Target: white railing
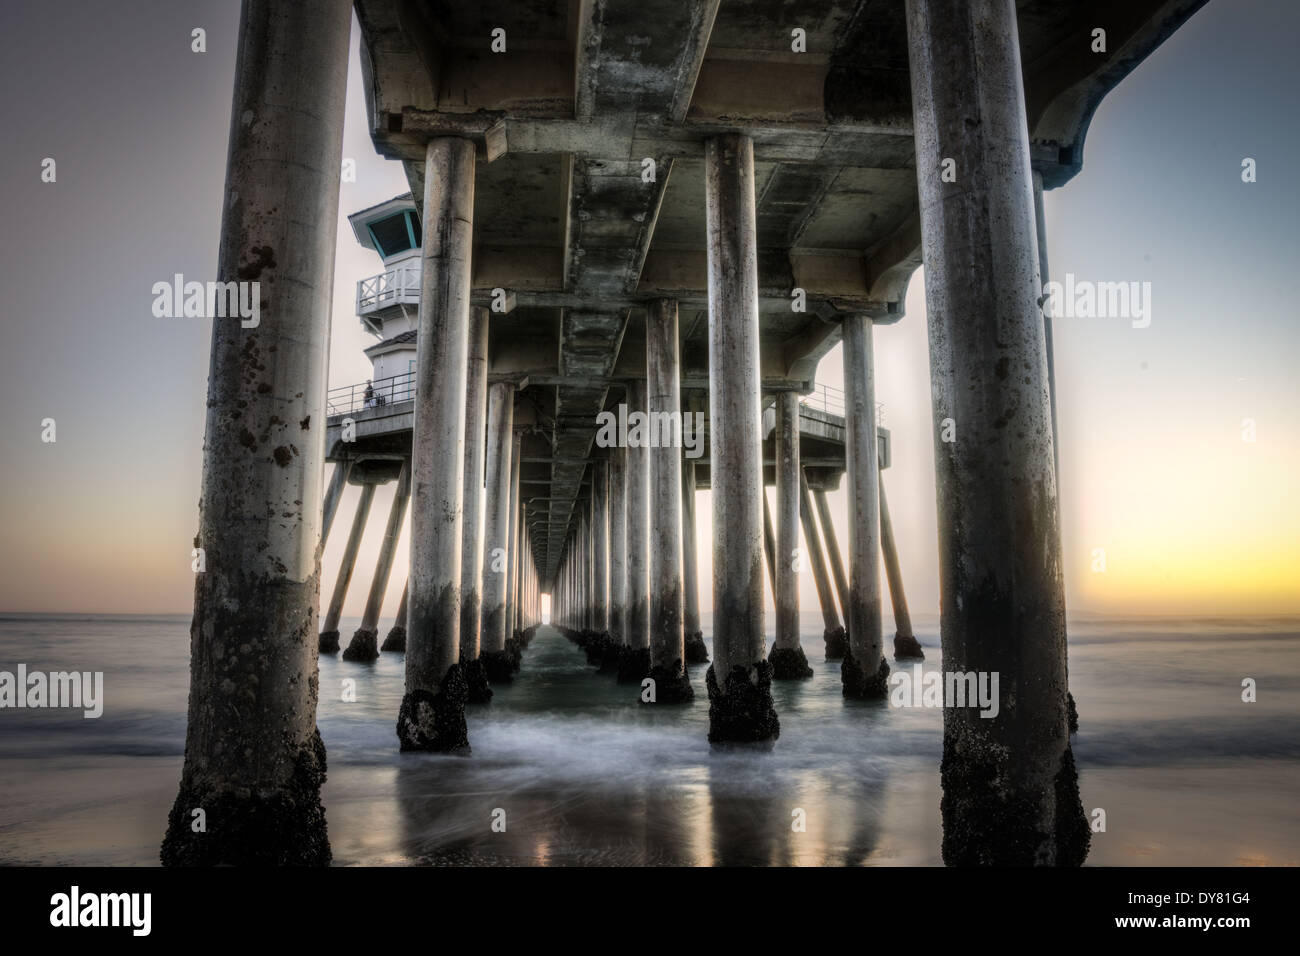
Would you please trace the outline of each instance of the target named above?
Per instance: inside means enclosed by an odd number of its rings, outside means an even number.
[[[818,383],[811,394],[801,397],[800,402],[808,407],[820,410],[827,413],[844,417],[846,408],[844,391],[836,387]],[[879,428],[885,425],[884,411],[884,404],[877,402],[876,407],[876,423]]]
[[[357,283],[356,314],[362,316],[392,305],[418,303],[420,294],[420,268],[418,260],[407,260],[380,274],[361,280]]]

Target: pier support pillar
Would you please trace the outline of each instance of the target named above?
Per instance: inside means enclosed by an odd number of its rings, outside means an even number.
[[[485,503],[484,480],[486,452],[489,313],[485,307],[472,307],[470,312],[469,357],[467,370],[462,543],[461,597],[459,643],[459,657],[467,688],[467,703],[477,704],[490,702],[492,696],[483,662],[480,658],[483,566],[483,516]]]
[[[610,655],[604,667],[617,667],[617,661],[627,641],[625,618],[627,614],[627,530],[625,504],[626,494],[626,448],[617,447],[610,450],[609,469],[609,552],[610,626],[611,646]]]
[[[1042,313],[1048,390],[1050,404],[1053,442],[1053,462],[1057,488],[1058,500],[1061,492],[1059,457],[1060,444],[1059,437],[1056,384],[1054,366],[1054,334],[1052,317],[1044,309]],[[1041,286],[1046,287],[1050,276],[1043,197],[1043,181],[1041,173],[1035,170],[1032,174],[1034,197],[1036,233]],[[1067,703],[1069,730],[1072,734],[1078,731],[1078,717],[1074,699],[1067,689]]]
[[[848,653],[849,587],[825,490],[818,488],[813,494],[826,551],[827,559],[830,566],[841,613],[845,626],[834,639],[827,637],[826,660],[842,659]]]
[[[771,695],[771,666],[765,658],[762,580],[762,507],[763,491],[756,222],[752,139],[729,133],[706,141],[705,174],[709,318],[710,424],[713,525],[713,661],[706,676],[710,705],[710,741],[717,743],[773,741],[780,733]]]
[[[505,609],[506,633],[505,643],[512,673],[520,669],[522,653],[518,639],[518,581],[520,569],[520,529],[521,519],[519,478],[522,434],[517,431],[513,436],[511,458],[509,512]]]
[[[776,540],[771,515],[771,510],[764,484],[762,492],[763,526],[763,542],[769,586],[775,599],[777,586],[775,565],[776,561]]]
[[[591,535],[593,591],[593,630],[607,637],[609,629],[608,618],[608,463],[604,460],[593,460],[591,464],[592,494]]]
[[[468,139],[447,137],[431,139],[426,149],[421,282],[412,459],[413,483],[408,641],[405,663],[405,691],[396,728],[402,750],[450,752],[469,749],[464,712],[467,691],[459,660],[459,642],[465,413],[470,321],[470,272],[473,231],[475,145]]]
[[[896,660],[911,659],[924,659],[924,653],[914,634],[907,605],[900,566],[884,484],[882,471],[879,482],[879,488],[881,548],[884,561],[896,631],[894,638],[894,656]]]
[[[652,448],[648,449],[651,527],[649,552],[651,677],[655,682],[655,703],[682,703],[695,699],[685,666],[682,576],[681,458],[682,454],[678,305],[673,299],[659,299],[652,303],[646,313],[647,408],[650,421],[678,423],[668,427],[677,433],[665,435],[662,424]]]
[[[323,553],[332,525],[340,501],[354,462],[350,458],[336,462],[328,489],[323,503],[321,535],[318,550],[318,555]]]
[[[410,463],[403,461],[378,559],[360,626],[343,653],[343,659],[350,661],[372,661],[378,658],[378,624],[405,513],[410,487]]]
[[[812,508],[812,503],[806,479],[801,468],[800,479],[800,516],[810,567],[812,571],[824,622],[824,637],[827,660],[842,658],[843,652],[844,631],[837,612],[834,596]],[[837,657],[832,658],[833,644],[839,642]]]
[[[354,571],[358,551],[370,510],[375,486],[369,482],[361,486],[360,496],[331,597],[318,639],[318,649],[320,653],[337,653],[340,646],[339,624],[343,606]]]
[[[592,642],[588,648],[588,660],[606,669],[616,668],[619,656],[619,644],[612,635],[610,598],[610,564],[613,556],[610,547],[610,484],[611,462],[604,458],[591,461],[592,503],[592,577],[594,593],[593,605]]]
[[[197,576],[191,632],[190,685],[184,767],[159,857],[165,865],[327,865],[331,858],[320,791],[325,775],[325,749],[317,729],[317,634],[328,353],[351,4],[343,0],[247,3],[240,21],[216,282],[256,282],[261,305],[259,326],[245,329],[237,319],[217,318],[212,325],[198,542],[206,553],[206,570]],[[202,808],[215,824],[207,833],[193,832],[193,811]]]
[[[699,598],[696,516],[696,471],[694,459],[685,458],[682,462],[683,575],[684,629],[685,660],[687,664],[709,663],[708,650],[703,638]]]
[[[774,647],[770,657],[774,679],[796,679],[814,676],[800,641],[798,574],[802,562],[795,558],[799,548],[800,481],[801,477],[799,438],[799,398],[795,391],[781,391],[776,395],[775,438],[776,462],[776,505],[775,590],[776,626]]]
[[[846,391],[846,450],[849,532],[849,558],[848,649],[841,670],[843,694],[848,697],[879,699],[887,696],[889,667],[883,656],[882,619],[882,599],[879,576],[879,479],[871,321],[866,315],[852,315],[843,320],[843,356]]]
[[[649,576],[648,565],[649,554],[648,451],[643,442],[634,445],[630,443],[626,449],[627,598],[628,602],[626,651],[622,654],[618,672],[618,682],[639,684],[650,672]],[[627,387],[628,414],[646,410],[646,384],[640,381],[631,381]]]
[[[907,23],[930,349],[939,532],[942,654],[945,670],[1000,675],[1000,710],[996,719],[982,719],[978,707],[945,707],[942,774],[943,858],[950,865],[1080,865],[1091,836],[1080,800],[1068,732],[1065,621],[1058,505],[1029,147],[1015,6],[1007,0],[907,0]],[[940,180],[945,157],[955,161],[957,183]]]
[[[509,683],[513,672],[507,651],[506,590],[507,584],[512,461],[514,385],[498,381],[488,388],[487,412],[484,550],[482,560],[482,607],[480,645],[480,657],[490,683]]]
[[[409,579],[404,586],[398,608],[394,618],[394,622],[380,648],[381,652],[405,652],[407,628],[406,628],[409,586]]]

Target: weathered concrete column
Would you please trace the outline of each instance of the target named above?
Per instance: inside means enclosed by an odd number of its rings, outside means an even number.
[[[846,626],[835,643],[827,641],[826,660],[842,659],[848,651],[848,636],[847,632],[849,600],[849,586],[825,490],[817,489],[813,493],[823,537],[842,616]]]
[[[518,609],[517,613],[518,627],[516,638],[522,651],[526,643],[525,632],[528,625],[528,567],[529,563],[525,509],[522,500],[519,511],[519,562],[517,574],[517,595]],[[523,492],[521,484],[521,500]]]
[[[354,572],[356,560],[370,510],[375,486],[369,482],[362,485],[357,507],[341,561],[330,601],[318,640],[319,653],[337,653],[340,646],[340,637],[338,628],[345,599]]]
[[[1048,390],[1053,441],[1053,463],[1059,492],[1060,478],[1059,455],[1059,437],[1056,388],[1054,365],[1054,347],[1053,320],[1048,311],[1042,310],[1043,330]],[[1049,266],[1043,197],[1043,180],[1041,172],[1034,170],[1032,174],[1036,235],[1041,287],[1046,287],[1049,281]]]
[[[519,483],[522,434],[517,431],[513,438],[511,458],[508,543],[506,589],[506,649],[510,658],[512,673],[520,669],[522,653],[518,640],[517,628],[518,596],[518,580],[520,564],[519,546],[520,530],[520,488]]]
[[[627,584],[627,530],[625,504],[626,494],[626,448],[611,448],[609,463],[609,544],[610,632],[614,658],[617,659],[617,652],[626,644]]]
[[[655,703],[684,703],[694,699],[685,664],[682,577],[681,466],[682,453],[678,313],[677,301],[659,298],[646,311],[647,410],[653,431],[659,432],[648,451],[649,465],[650,521],[649,571],[650,591],[649,616],[651,661],[650,676],[654,683]]]
[[[798,570],[802,563],[796,556],[799,549],[800,480],[802,475],[799,442],[799,398],[795,391],[782,391],[776,395],[775,438],[776,464],[776,533],[775,590],[776,626],[774,647],[770,657],[774,679],[808,678],[814,676],[800,641]]]
[[[591,463],[592,491],[592,510],[591,529],[593,596],[592,604],[593,614],[592,629],[607,638],[609,629],[608,615],[608,462],[594,459]]]
[[[346,459],[336,463],[331,478],[322,507],[322,521],[320,542],[318,548],[318,554],[322,554],[329,535],[336,512],[353,465],[353,459]]]
[[[506,559],[509,541],[513,428],[514,385],[498,381],[488,388],[487,423],[484,550],[482,561],[482,605],[480,658],[491,683],[509,683],[513,671],[507,649],[506,591],[508,564]]]
[[[640,684],[650,671],[649,594],[648,460],[647,449],[641,444],[631,445],[626,448],[626,473],[627,589],[626,650],[619,661],[618,682]],[[639,380],[627,384],[628,414],[646,409],[646,385]]]
[[[879,579],[879,539],[878,450],[875,411],[871,318],[855,314],[843,320],[843,350],[846,414],[846,449],[849,532],[849,598],[846,614],[849,646],[841,668],[843,694],[848,697],[881,698],[887,696],[889,667],[884,658],[881,613],[882,598]]]
[[[378,623],[406,510],[410,487],[410,464],[404,460],[401,467],[394,498],[381,544],[381,548],[360,626],[343,653],[344,660],[355,661],[372,661],[378,658]]]
[[[520,576],[521,606],[520,640],[521,648],[526,647],[533,637],[536,623],[534,612],[535,593],[534,574],[534,559],[528,515],[527,501],[521,504],[521,572]],[[523,493],[521,481],[521,498]]]
[[[837,611],[823,552],[813,513],[811,497],[805,476],[801,469],[800,480],[800,518],[809,559],[824,621],[825,656],[827,660],[842,658],[845,638]]]
[[[584,642],[588,629],[588,578],[590,569],[586,554],[587,546],[587,538],[581,503],[575,502],[575,511],[572,552],[575,599],[576,629],[580,632],[579,639]]]
[[[771,665],[765,660],[762,579],[762,469],[756,221],[752,140],[742,135],[730,134],[709,139],[706,144],[705,169],[709,314],[710,424],[713,525],[713,661],[706,676],[710,705],[710,742],[773,741],[779,734],[779,723],[771,699]]]
[[[763,530],[763,542],[769,585],[774,597],[776,593],[776,573],[775,569],[776,555],[776,543],[769,502],[766,493],[766,488],[764,484],[762,492]]]
[[[404,586],[398,608],[394,618],[394,622],[387,635],[381,647],[381,652],[404,652],[406,647],[406,629],[409,588],[409,580]]]
[[[469,354],[467,369],[463,507],[462,532],[461,604],[459,632],[459,657],[467,688],[467,703],[479,704],[490,702],[492,695],[480,651],[482,605],[484,508],[485,504],[484,481],[486,455],[488,342],[490,321],[487,308],[473,306],[470,311]]]
[[[589,497],[584,504],[582,524],[584,538],[583,542],[584,564],[584,584],[587,592],[586,611],[586,629],[590,640],[598,644],[602,631],[597,627],[598,615],[597,607],[598,601],[597,591],[595,541],[596,536],[594,506],[594,500]]]
[[[190,688],[184,769],[160,854],[164,865],[326,865],[331,858],[319,788],[325,776],[325,749],[316,728],[318,616],[326,381],[351,4],[343,0],[246,3],[241,17],[216,282],[256,282],[252,295],[260,302],[259,325],[244,328],[239,318],[213,320],[198,542],[206,554],[206,570],[197,576],[191,634]],[[211,826],[200,834],[192,829],[195,809],[203,809]]]
[[[612,460],[598,459],[591,462],[592,489],[592,575],[594,591],[594,615],[592,643],[588,646],[588,660],[601,666],[602,671],[616,671],[621,655],[621,641],[613,636],[610,594],[612,580],[610,570],[615,557],[611,547],[611,487]],[[619,566],[623,567],[620,555]],[[625,545],[625,528],[623,539]]]
[[[405,692],[396,728],[403,750],[455,751],[469,748],[464,713],[467,689],[459,662],[459,638],[465,413],[470,315],[470,272],[473,225],[475,146],[470,140],[455,138],[432,139],[426,148],[421,285],[412,459],[413,476],[408,643],[405,661]]]
[[[1057,394],[1054,367],[1054,343],[1053,320],[1049,313],[1042,310],[1048,392],[1050,405],[1053,442],[1053,462],[1058,498],[1061,493],[1059,452],[1060,448],[1057,403]],[[1045,288],[1050,280],[1050,274],[1043,197],[1043,180],[1040,172],[1034,169],[1032,176],[1034,195],[1035,221],[1041,286]],[[1078,716],[1074,699],[1071,693],[1067,690],[1068,727],[1072,734],[1078,731]],[[1068,654],[1067,650],[1067,674],[1068,670]]]
[[[907,21],[930,347],[939,523],[942,656],[945,670],[999,676],[998,715],[990,720],[977,706],[944,708],[943,857],[951,865],[1078,865],[1086,855],[1090,832],[1080,801],[1067,724],[1065,619],[1057,494],[1028,139],[1015,11],[1010,0],[907,0]],[[941,182],[943,159],[953,159],[957,182]]]
[[[879,482],[881,545],[896,630],[894,638],[894,659],[924,659],[924,653],[914,635],[906,600],[901,571],[887,500],[882,473]]]
[[[709,663],[709,656],[702,632],[699,596],[696,516],[696,471],[694,459],[686,458],[682,460],[683,578],[684,627],[684,645],[687,664]]]

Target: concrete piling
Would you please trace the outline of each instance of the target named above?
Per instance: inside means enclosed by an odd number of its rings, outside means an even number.
[[[506,636],[505,645],[513,674],[520,669],[522,653],[518,638],[518,580],[520,564],[519,546],[520,542],[520,492],[519,483],[522,434],[516,431],[513,437],[511,457],[509,515],[506,580],[505,624]]]
[[[1057,493],[1032,180],[1015,6],[1005,0],[907,0],[907,23],[931,362],[939,527],[942,658],[946,670],[1000,675],[1000,708],[996,719],[983,719],[976,707],[945,707],[942,776],[943,858],[949,865],[1079,865],[1086,855],[1091,833],[1082,807],[1069,739],[1064,601]],[[945,156],[954,161],[958,182],[944,184],[939,173]],[[942,441],[939,423],[948,423],[956,441]]]
[[[410,487],[410,462],[403,461],[370,590],[360,626],[342,655],[345,661],[372,661],[378,658],[378,624],[384,596],[386,592],[403,520],[405,516]]]
[[[467,688],[467,703],[478,704],[490,702],[492,695],[484,665],[480,657],[483,567],[483,514],[485,502],[484,479],[486,452],[489,313],[484,307],[473,307],[470,312],[469,359],[467,369],[462,544],[461,593],[459,657]]]
[[[206,551],[206,571],[197,575],[191,634],[190,688],[184,766],[159,856],[165,865],[326,865],[331,857],[319,791],[325,776],[325,748],[315,725],[318,686],[317,635],[328,352],[351,4],[345,0],[271,0],[245,4],[240,20],[216,281],[256,282],[261,324],[245,329],[237,319],[217,318],[212,326],[199,530],[196,545]],[[192,824],[199,808],[220,825],[197,833]]]
[[[842,659],[845,645],[845,633],[839,618],[812,507],[812,502],[805,474],[800,470],[800,516],[810,567],[812,571],[824,622],[825,660]]]
[[[1053,320],[1048,310],[1042,310],[1044,344],[1053,441],[1053,462],[1059,499],[1061,492],[1059,452],[1060,448],[1055,373]],[[1046,287],[1049,281],[1050,271],[1047,244],[1045,214],[1043,199],[1044,187],[1042,173],[1033,169],[1032,176],[1037,244],[1041,287]],[[1067,705],[1069,730],[1072,734],[1078,732],[1078,715],[1073,695],[1067,689]],[[1067,650],[1067,677],[1068,673],[1068,654]]]
[[[699,596],[696,518],[696,475],[695,460],[686,457],[682,462],[683,588],[684,622],[684,645],[687,664],[709,663],[709,656],[702,632]]]
[[[888,507],[882,472],[879,481],[879,489],[881,548],[884,561],[896,631],[894,638],[894,657],[899,660],[910,659],[924,660],[924,653],[913,632],[902,579],[901,568],[897,552],[892,523]]]
[[[336,463],[332,473],[331,480],[323,503],[321,532],[318,555],[323,553],[337,510],[340,501],[353,465],[352,459],[345,459]]]
[[[776,395],[776,503],[775,590],[776,626],[774,646],[770,658],[774,679],[800,679],[814,676],[800,641],[798,575],[802,561],[795,558],[799,548],[800,481],[802,476],[799,442],[799,399],[795,391],[782,391]]]
[[[406,628],[409,585],[409,580],[404,586],[398,608],[394,618],[394,622],[380,648],[381,652],[405,652],[407,628]]]
[[[827,559],[832,572],[832,578],[845,627],[835,641],[827,640],[826,660],[842,659],[848,653],[849,595],[849,586],[826,493],[823,489],[819,488],[812,492],[824,541]]]
[[[508,568],[506,558],[509,541],[513,431],[514,384],[495,382],[488,389],[486,449],[485,521],[482,566],[482,602],[480,658],[490,683],[509,683],[513,672],[507,649],[506,591]]]
[[[402,750],[467,751],[469,746],[464,714],[467,691],[459,660],[459,636],[465,411],[470,317],[470,272],[473,229],[475,145],[471,141],[453,136],[431,139],[426,149],[421,282],[412,459],[413,485],[405,692],[396,727]]]
[[[710,701],[710,742],[718,743],[773,741],[780,733],[771,695],[771,666],[765,658],[762,580],[762,474],[756,217],[752,140],[740,134],[726,134],[706,141],[705,166],[709,324],[710,427],[713,522],[713,661],[705,677]]]
[[[843,355],[846,390],[846,448],[850,576],[849,601],[846,609],[848,648],[841,670],[843,694],[847,697],[879,699],[887,696],[889,667],[883,655],[879,566],[879,474],[870,317],[855,314],[844,319]]]
[[[592,493],[591,506],[591,534],[590,543],[592,551],[591,574],[594,597],[591,639],[587,649],[589,662],[598,664],[603,671],[616,671],[621,653],[621,641],[612,635],[611,568],[614,558],[611,546],[611,530],[614,522],[611,513],[611,493],[612,459],[595,459],[590,464]],[[618,560],[620,571],[625,572],[621,554]],[[625,543],[625,527],[621,536]]]
[[[362,485],[357,507],[341,561],[329,604],[318,639],[318,649],[320,653],[337,653],[340,646],[339,624],[343,607],[354,571],[356,560],[370,510],[375,486],[368,482]]]
[[[626,494],[626,448],[612,448],[609,463],[609,602],[611,647],[609,661],[603,664],[604,668],[617,667],[617,662],[626,644],[627,586],[627,530],[625,504]]]
[[[771,510],[766,491],[765,485],[762,492],[763,544],[769,586],[775,598],[777,586],[776,579],[776,539],[771,514]]]
[[[678,304],[672,299],[659,299],[647,311],[646,334],[647,408],[651,421],[679,423],[667,429],[679,433],[665,435],[665,426],[661,423],[657,442],[648,450],[650,510],[649,582],[650,677],[655,681],[655,703],[682,703],[695,699],[686,671],[684,641],[682,562],[680,391],[680,363],[678,337]]]
[[[621,658],[618,671],[618,682],[639,684],[651,672],[649,605],[649,547],[648,450],[643,444],[629,445],[626,449],[626,484],[625,515],[627,542],[627,586],[626,649]],[[632,380],[627,387],[627,401],[629,413],[646,410],[646,383]]]
[[[606,460],[592,460],[590,465],[592,489],[591,510],[591,567],[593,592],[591,605],[593,614],[592,630],[608,640],[608,464]]]

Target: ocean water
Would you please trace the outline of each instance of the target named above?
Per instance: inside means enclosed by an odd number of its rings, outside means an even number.
[[[804,642],[815,677],[774,685],[782,735],[771,753],[715,753],[708,747],[704,665],[690,668],[698,699],[688,707],[642,707],[636,691],[586,665],[583,653],[553,630],[543,629],[526,653],[522,673],[486,707],[470,708],[470,757],[398,754],[394,726],[403,686],[400,654],[363,666],[332,657],[321,660],[319,724],[330,762],[323,794],[335,864],[609,865],[940,865],[941,710],[844,701],[836,663],[823,663],[820,616],[804,614]],[[1176,620],[1086,618],[1070,622],[1071,685],[1082,723],[1074,745],[1085,809],[1105,809],[1106,832],[1093,834],[1091,865],[1297,865],[1300,859],[1300,619]],[[0,669],[104,671],[105,713],[93,721],[72,710],[0,710],[0,864],[154,865],[181,769],[188,683],[188,616],[0,615]],[[940,667],[937,619],[917,619],[928,670]],[[1241,680],[1256,679],[1258,702],[1241,702]],[[343,680],[355,680],[357,702],[342,702]],[[358,621],[343,621],[345,643]],[[504,811],[505,833],[492,828]],[[806,831],[791,828],[801,812]]]

